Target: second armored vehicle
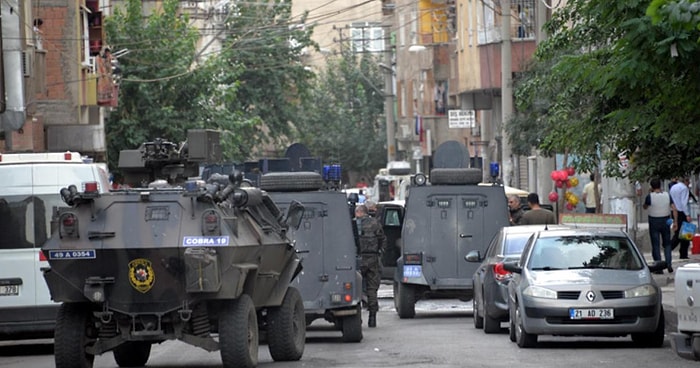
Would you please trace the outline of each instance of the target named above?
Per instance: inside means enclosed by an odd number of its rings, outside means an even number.
[[[279,207],[285,208],[295,201],[303,202],[305,209],[302,222],[298,229],[290,231],[290,236],[295,240],[297,249],[300,254],[304,268],[292,284],[299,289],[303,298],[307,325],[318,319],[322,318],[334,324],[342,333],[343,342],[359,342],[363,339],[361,313],[362,279],[357,267],[357,252],[353,232],[353,224],[345,194],[338,191],[321,189],[326,185],[321,174],[314,172],[270,172],[260,178],[261,188],[266,189]]]
[[[224,367],[256,367],[258,360],[259,334],[265,333],[272,358],[277,361],[291,361],[301,359],[305,344],[304,308],[300,292],[289,284],[301,269],[294,245],[287,237],[288,228],[298,226],[304,208],[297,202],[289,204],[286,217],[264,191],[246,184],[241,175],[215,175],[205,183],[196,180],[178,181],[198,171],[198,163],[192,160],[194,154],[200,154],[215,146],[205,139],[188,139],[190,145],[179,145],[160,140],[142,145],[139,156],[130,151],[127,156],[137,161],[123,166],[135,171],[140,168],[158,177],[164,174],[170,184],[154,187],[98,193],[95,183],[80,183],[60,191],[68,207],[60,208],[56,217],[57,229],[42,249],[51,266],[43,272],[54,301],[61,302],[55,332],[55,363],[58,368],[91,367],[95,356],[113,350],[117,365],[126,367],[146,365],[153,344],[174,339],[211,351],[220,350]]]

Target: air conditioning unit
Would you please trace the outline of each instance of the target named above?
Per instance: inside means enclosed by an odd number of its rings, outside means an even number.
[[[24,77],[31,77],[33,73],[34,69],[34,50],[32,49],[22,50],[22,69]]]

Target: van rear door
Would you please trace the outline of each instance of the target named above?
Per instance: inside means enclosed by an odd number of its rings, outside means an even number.
[[[487,204],[485,196],[476,194],[464,195],[437,195],[429,197],[430,227],[431,236],[429,240],[430,248],[423,261],[425,266],[430,265],[432,275],[426,274],[426,279],[436,278],[438,285],[447,287],[452,286],[459,288],[465,287],[465,279],[470,281],[477,265],[465,262],[463,258],[470,250],[479,249],[484,246],[483,231],[486,219],[484,208]]]

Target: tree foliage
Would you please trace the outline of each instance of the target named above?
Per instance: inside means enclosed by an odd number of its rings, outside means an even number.
[[[526,150],[529,144],[549,153],[569,153],[579,170],[594,170],[601,158],[615,163],[620,153],[627,153],[635,169],[629,173],[621,172],[616,165],[606,165],[606,174],[610,176],[626,176],[643,180],[653,176],[665,178],[698,171],[700,167],[697,130],[700,113],[696,108],[700,83],[700,72],[693,65],[700,51],[696,41],[699,35],[697,27],[681,28],[659,16],[653,24],[648,12],[649,2],[638,0],[612,2],[603,0],[570,0],[564,8],[555,12],[544,28],[550,37],[538,46],[532,66],[517,81],[515,96],[519,113],[508,125],[510,138],[520,150]],[[651,4],[663,15],[669,5],[669,1],[655,1]]]
[[[250,142],[256,145],[267,143],[273,144],[279,147],[285,146],[295,139],[293,126],[300,123],[303,119],[301,107],[309,92],[314,75],[302,63],[303,53],[305,49],[318,47],[311,39],[313,28],[304,25],[306,16],[294,20],[291,15],[291,0],[266,0],[237,4],[225,22],[226,36],[221,54],[224,61],[233,67],[240,68],[241,74],[236,76],[238,83],[237,96],[227,104],[227,109],[241,112],[247,119],[258,119],[265,124],[263,130],[259,125],[256,130],[247,132]]]
[[[209,48],[197,49],[200,32],[189,24],[188,16],[180,13],[178,0],[164,0],[161,11],[143,17],[141,0],[126,0],[124,9],[115,9],[114,15],[106,19],[108,41],[114,50],[129,50],[118,58],[122,72],[119,105],[110,116],[106,126],[110,164],[114,168],[120,149],[134,149],[144,142],[160,137],[176,142],[184,141],[187,129],[202,128],[222,131],[222,149],[226,160],[241,162],[261,153],[261,145],[285,137],[291,132],[290,125],[298,119],[299,103],[308,89],[308,80],[313,77],[300,63],[301,50],[305,47],[313,46],[309,38],[311,30],[299,27],[290,17],[291,5],[289,1],[273,0],[248,3],[228,9],[227,17],[219,24],[216,35],[224,40],[222,50],[213,53]]]
[[[361,57],[346,44],[341,55],[327,59],[326,70],[321,73],[311,93],[311,97],[305,105],[305,120],[299,124],[301,142],[326,161],[343,164],[343,170],[349,170],[371,178],[377,171],[386,164],[386,141],[384,109],[383,75],[378,66],[378,61],[371,54],[365,54]]]

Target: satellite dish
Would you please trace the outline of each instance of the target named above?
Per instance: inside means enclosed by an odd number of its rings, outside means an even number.
[[[294,143],[287,148],[285,155],[289,160],[290,171],[301,171],[302,165],[301,159],[304,158],[312,157],[311,153],[306,146],[300,143]]]
[[[450,140],[439,145],[435,153],[433,160],[433,168],[470,168],[470,156],[467,147],[463,144],[454,140]]]

